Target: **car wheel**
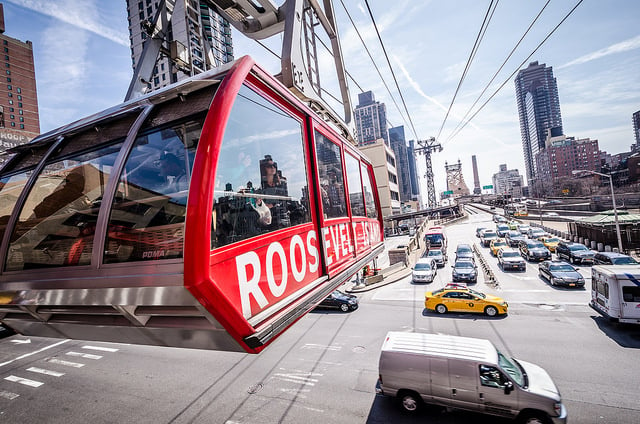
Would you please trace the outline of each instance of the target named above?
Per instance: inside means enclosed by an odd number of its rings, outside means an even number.
[[[349,306],[346,304],[341,304],[340,306],[340,310],[343,312],[348,312],[349,310]]]
[[[550,276],[549,280],[552,286],[556,286],[556,283],[555,278],[551,277]]]
[[[497,315],[498,313],[498,309],[492,306],[487,306],[484,311],[487,316],[493,317]]]
[[[441,304],[440,304],[436,306],[435,311],[440,314],[444,314],[447,312],[447,308],[445,305]]]
[[[404,411],[410,413],[414,413],[420,408],[421,404],[421,399],[416,393],[412,392],[405,392],[400,395],[401,406]]]
[[[540,413],[535,413],[531,412],[523,415],[518,421],[519,423],[526,424],[551,424],[552,421],[550,419],[546,414]]]

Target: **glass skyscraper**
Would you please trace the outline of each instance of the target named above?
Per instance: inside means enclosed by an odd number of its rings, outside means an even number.
[[[548,135],[559,136],[563,134],[561,112],[556,79],[553,75],[553,69],[536,61],[529,64],[527,68],[519,71],[515,79],[516,94],[520,126],[527,180],[530,182],[537,177],[535,155],[541,150],[545,148],[545,142]]]

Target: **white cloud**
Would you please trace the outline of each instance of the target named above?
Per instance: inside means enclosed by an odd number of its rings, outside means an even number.
[[[580,57],[558,67],[558,69],[561,69],[575,65],[583,64],[607,56],[640,48],[640,35],[635,37],[612,45]]]
[[[49,16],[70,25],[89,32],[124,46],[129,47],[130,44],[128,34],[115,31],[109,26],[104,24],[99,21],[102,16],[96,9],[96,5],[92,2],[63,1],[39,0],[8,0],[9,2],[44,15]]]

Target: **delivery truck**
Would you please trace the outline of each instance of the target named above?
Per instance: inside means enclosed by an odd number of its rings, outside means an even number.
[[[414,412],[425,404],[447,407],[511,418],[527,424],[544,424],[567,423],[567,413],[558,390],[548,373],[540,366],[505,356],[488,340],[447,335],[397,332],[388,332],[382,347],[379,364],[378,394],[397,398],[402,408],[408,412]]]
[[[613,321],[628,323],[640,324],[640,265],[598,265],[592,267],[592,285],[590,306],[602,315]]]

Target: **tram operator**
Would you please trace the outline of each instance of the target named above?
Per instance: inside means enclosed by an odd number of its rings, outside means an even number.
[[[166,179],[163,191],[167,193],[174,193],[184,191],[188,189],[189,182],[184,165],[176,155],[168,152],[163,152],[160,156],[158,160],[160,171],[160,175]]]
[[[289,221],[286,204],[286,198],[288,198],[288,191],[286,179],[278,169],[276,161],[275,163],[270,155],[265,155],[264,159],[260,160],[260,166],[261,184],[260,189],[256,192],[263,195],[264,202],[270,213],[270,222],[266,225],[275,228],[285,227],[289,226]],[[260,207],[260,201],[257,206]]]

